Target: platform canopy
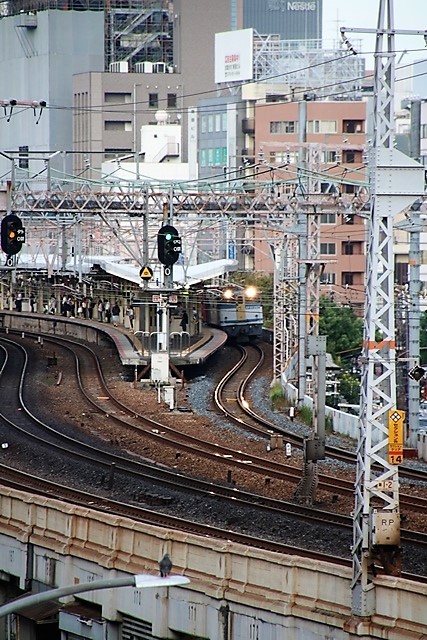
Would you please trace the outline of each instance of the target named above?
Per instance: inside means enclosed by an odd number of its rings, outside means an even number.
[[[238,264],[237,260],[227,259],[222,259],[197,265],[185,267],[179,264],[173,265],[173,282],[177,287],[188,286],[192,286],[210,279],[222,276],[231,271],[237,270]],[[142,281],[140,275],[141,267],[114,262],[110,260],[98,260],[94,263],[98,265],[107,273],[136,284],[141,284]],[[158,287],[160,278],[160,270],[155,270],[152,279],[148,281],[148,287]]]

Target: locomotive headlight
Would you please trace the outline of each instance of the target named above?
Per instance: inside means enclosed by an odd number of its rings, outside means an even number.
[[[232,289],[225,289],[222,294],[224,299],[229,300],[233,298],[234,297],[234,293]]]
[[[257,297],[258,293],[258,291],[256,287],[252,286],[248,286],[245,290],[245,296],[250,299],[253,299]]]

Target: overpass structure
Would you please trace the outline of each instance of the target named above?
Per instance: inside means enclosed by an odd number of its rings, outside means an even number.
[[[18,628],[29,637],[36,627],[47,629],[49,620],[59,613],[59,627],[63,633],[94,640],[126,638],[141,640],[168,638],[214,638],[220,640],[236,640],[286,638],[290,640],[323,640],[328,637],[337,640],[354,640],[368,637],[372,640],[412,640],[423,637],[427,623],[426,597],[427,584],[385,575],[374,578],[376,593],[376,611],[368,621],[352,614],[350,561],[332,565],[324,560],[301,557],[297,550],[291,555],[258,549],[228,540],[225,534],[222,540],[142,523],[87,507],[76,506],[46,497],[39,497],[17,490],[0,487],[0,603],[21,595],[74,584],[118,579],[142,572],[158,576],[158,561],[167,551],[173,560],[174,573],[190,578],[190,584],[179,587],[148,589],[140,591],[132,587],[80,594],[78,600],[61,601],[54,597],[47,601],[20,611],[19,617],[0,618],[0,635],[7,639]]]

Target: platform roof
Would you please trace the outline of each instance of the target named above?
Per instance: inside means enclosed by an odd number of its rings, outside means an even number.
[[[190,287],[208,280],[222,276],[229,272],[238,270],[238,260],[222,259],[195,265],[187,266],[180,264],[173,265],[173,283],[177,288],[185,286]],[[141,266],[124,263],[123,256],[85,256],[81,266],[82,274],[86,275],[97,265],[107,273],[132,283],[139,284],[143,282],[140,276]],[[36,271],[46,271],[46,262],[43,256],[32,257],[21,252],[17,265],[17,269]],[[162,265],[156,265],[153,269],[153,278],[148,281],[148,287],[158,288],[162,278]],[[65,268],[65,272],[77,274],[79,270],[74,262],[69,261]],[[53,267],[54,272],[59,271]]]

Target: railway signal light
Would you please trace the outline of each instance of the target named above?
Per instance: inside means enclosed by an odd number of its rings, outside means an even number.
[[[165,225],[158,231],[158,258],[161,263],[167,266],[170,266],[176,263],[182,250],[182,241],[176,228],[170,225]]]
[[[25,241],[25,230],[19,217],[14,214],[9,214],[1,221],[1,249],[9,256],[15,255],[22,249],[22,245]]]

